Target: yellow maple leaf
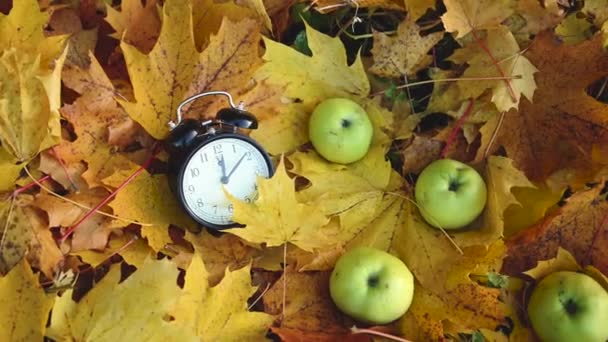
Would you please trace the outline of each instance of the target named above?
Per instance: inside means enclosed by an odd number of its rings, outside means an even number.
[[[172,0],[166,2],[163,9],[163,24],[159,39],[149,54],[143,54],[134,47],[122,41],[121,46],[124,53],[133,88],[136,103],[119,100],[132,118],[140,123],[154,138],[163,139],[169,131],[168,124],[174,118],[175,112],[180,102],[188,96],[201,92],[220,89],[234,93],[244,93],[251,78],[252,73],[260,64],[258,53],[260,36],[258,23],[253,20],[243,20],[237,23],[224,19],[217,35],[213,37],[204,51],[199,54],[195,47],[193,35],[191,4],[189,0]],[[214,116],[217,106],[226,107],[224,99],[200,101],[189,109],[197,118]],[[255,111],[255,106],[247,109]],[[209,107],[215,103],[216,107]]]
[[[173,312],[176,324],[192,331],[203,340],[216,341],[250,341],[263,340],[267,330],[275,318],[263,312],[249,312],[247,300],[256,292],[256,287],[251,286],[250,265],[235,271],[227,271],[222,281],[214,287],[210,287],[208,283],[208,275],[200,254],[196,253],[186,273],[184,289]]]
[[[165,320],[165,316],[175,305],[181,292],[176,283],[178,268],[169,260],[155,260],[147,259],[135,273],[119,284],[121,269],[116,264],[101,281],[77,303],[72,300],[73,290],[68,290],[56,299],[52,312],[50,325],[45,335],[59,341],[148,341],[197,341],[193,333]]]
[[[16,159],[11,155],[3,148],[0,148],[0,192],[6,191],[14,187],[15,180],[19,177],[20,173],[24,166],[24,164],[18,163]]]
[[[420,35],[420,30],[413,19],[409,18],[400,23],[397,29],[396,36],[392,37],[382,32],[374,32],[374,45],[371,52],[375,63],[368,69],[374,73],[386,77],[400,77],[403,75],[410,75],[427,66],[433,59],[427,54],[430,49],[442,39],[443,34],[438,32],[429,34],[424,37]]]
[[[258,178],[258,198],[253,204],[248,204],[228,195],[234,207],[234,220],[247,226],[243,228],[235,228],[224,231],[234,234],[252,243],[264,243],[269,247],[282,245],[289,242],[305,250],[310,251],[315,248],[327,247],[332,244],[327,238],[323,228],[328,221],[319,206],[301,203],[297,200],[296,196],[294,180],[289,177],[285,168],[284,161],[282,161],[271,179]]]
[[[263,58],[266,62],[256,73],[256,79],[266,79],[275,84],[285,85],[284,95],[294,99],[301,99],[308,110],[325,98],[343,96],[364,98],[369,94],[370,86],[360,56],[355,61],[352,65],[348,66],[345,47],[339,37],[330,37],[317,31],[306,24],[306,34],[309,47],[312,52],[312,56],[305,55],[286,45],[264,38],[264,42],[266,46],[266,51]]]
[[[0,46],[4,49],[16,48],[20,50],[25,54],[35,56],[41,54],[40,64],[43,68],[47,67],[51,60],[60,55],[64,47],[65,36],[59,36],[45,37],[44,32],[44,28],[47,24],[49,20],[49,11],[45,12],[41,11],[37,0],[22,0],[15,2],[8,16],[0,13]]]
[[[518,107],[522,95],[531,101],[537,86],[533,75],[538,72],[535,66],[525,57],[521,53],[519,46],[511,32],[504,25],[493,29],[487,30],[487,34],[483,42],[492,55],[492,57],[477,43],[471,43],[456,51],[450,59],[460,64],[467,63],[469,66],[461,76],[471,78],[481,78],[482,80],[473,82],[459,82],[456,86],[460,88],[461,98],[477,98],[487,89],[492,89],[492,101],[501,113]],[[501,68],[506,77],[518,77],[507,81],[501,80],[483,80],[484,77],[503,77],[497,67]]]
[[[142,227],[142,236],[148,239],[148,244],[156,251],[160,251],[165,248],[166,244],[171,242],[168,231],[169,224],[174,224],[184,229],[197,227],[195,223],[188,217],[178,203],[170,189],[166,175],[162,174],[152,175],[145,171],[119,192],[109,205],[116,216],[144,223]],[[119,186],[134,170],[132,169],[117,172],[103,180],[104,184],[113,187]],[[122,221],[115,220],[114,226],[120,227],[126,224]]]
[[[501,22],[510,16],[513,12],[514,1],[510,0],[444,0],[447,11],[441,18],[443,22],[447,32],[458,32],[456,37],[461,38],[473,30],[478,29],[486,29],[499,26]]]
[[[48,318],[48,314],[53,304],[52,298],[46,295],[44,291],[38,283],[38,278],[32,271],[26,260],[23,260],[4,277],[0,277],[0,319],[2,323],[0,326],[0,340],[5,341],[40,341],[43,339],[46,323]]]
[[[507,208],[511,205],[516,205],[521,206],[512,191],[514,187],[523,188],[537,188],[526,178],[525,174],[514,166],[513,160],[504,157],[496,156],[490,156],[487,163],[484,180],[486,182],[488,190],[488,197],[486,207],[482,215],[482,220],[480,227],[476,227],[471,230],[453,235],[455,242],[461,247],[480,245],[489,245],[502,237],[504,228],[504,214]]]
[[[25,53],[22,49],[10,48],[1,52],[0,61],[0,82],[3,86],[0,95],[0,140],[4,148],[20,161],[25,161],[34,157],[39,151],[47,148],[58,142],[60,135],[59,115],[58,111],[60,104],[60,76],[66,54],[57,60],[54,70],[50,73],[41,65],[40,55],[32,55]]]

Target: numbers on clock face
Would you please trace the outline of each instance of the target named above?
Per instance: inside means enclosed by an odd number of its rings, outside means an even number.
[[[223,189],[238,199],[250,203],[257,197],[257,176],[270,177],[270,171],[263,154],[254,146],[245,140],[234,138],[221,138],[213,141],[205,145],[195,152],[186,164],[182,180],[182,190],[186,205],[194,215],[207,222],[218,225],[225,225],[233,223],[233,206],[224,194]]]

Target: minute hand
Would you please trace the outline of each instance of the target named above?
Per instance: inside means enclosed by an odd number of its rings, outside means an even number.
[[[247,154],[246,152],[245,154],[243,154],[241,158],[240,158],[232,169],[228,174],[226,177],[226,182],[227,184],[229,180],[232,175],[236,170],[243,160]]]

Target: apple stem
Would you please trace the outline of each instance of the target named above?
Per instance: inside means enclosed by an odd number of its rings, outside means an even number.
[[[58,194],[52,190],[41,184],[40,180],[36,180],[31,173],[27,167],[25,167],[24,170],[28,176],[32,179],[32,182],[51,195],[73,205],[85,210],[92,210],[92,208],[88,206],[75,201]],[[111,214],[105,212],[97,209],[96,213],[116,220],[126,222],[130,224],[136,224],[142,226],[151,226],[154,224],[141,222],[124,218]]]
[[[445,158],[447,153],[449,149],[453,143],[464,122],[472,112],[472,109],[475,101],[472,98],[461,116],[457,121],[453,129],[447,139],[444,147],[440,155],[441,158]]]
[[[444,228],[437,224],[438,229],[445,235],[448,240],[455,248],[459,253],[459,254],[464,255],[463,251],[447,232]],[[418,205],[415,201],[401,194],[393,192],[386,192],[384,193],[388,194],[402,198],[415,205],[420,211],[424,211],[424,209]],[[432,216],[427,213],[428,216],[432,218]]]
[[[351,327],[351,334],[366,334],[378,336],[386,338],[390,340],[402,342],[410,342],[412,341],[406,339],[382,332],[371,329],[365,329],[357,328],[356,326],[352,326],[354,327]]]

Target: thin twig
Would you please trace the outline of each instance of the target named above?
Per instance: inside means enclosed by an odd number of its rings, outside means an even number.
[[[92,210],[92,208],[83,204],[79,203],[75,201],[58,194],[52,190],[43,185],[35,179],[27,167],[25,167],[24,170],[30,179],[43,190],[53,196],[62,200],[78,207],[85,210]],[[113,219],[132,224],[136,224],[142,226],[151,226],[155,224],[149,223],[145,223],[134,220],[124,218],[111,214],[105,212],[97,209],[96,213]]]
[[[484,152],[484,158],[487,158],[490,152],[492,146],[496,138],[504,120],[504,118],[507,112],[502,112],[500,115],[499,120],[496,127],[493,132],[489,142]]]
[[[247,309],[248,311],[252,309],[257,303],[266,293],[270,288],[270,283],[267,283],[267,285],[264,291],[253,301],[251,305],[249,305]]]
[[[463,251],[447,232],[444,228],[439,225],[437,221],[427,212],[414,201],[406,196],[403,195],[398,193],[388,191],[384,193],[391,195],[399,197],[404,199],[415,205],[420,211],[424,211],[427,215],[429,217],[433,220],[436,226],[446,237],[449,241],[461,255],[465,255]]]
[[[503,77],[501,76],[493,77],[495,76],[485,77],[471,77],[453,78],[449,78],[432,80],[428,80],[410,83],[402,85],[396,87],[396,89],[400,89],[427,84],[434,83],[447,82],[470,81],[496,80],[503,80],[520,79],[523,77],[520,75],[516,75],[512,76],[507,76]],[[371,95],[372,97],[375,96],[380,95],[384,93],[389,90],[385,90],[378,92]]]
[[[78,189],[66,166],[64,162],[57,152],[54,146],[50,148],[50,152],[55,158],[58,162],[62,168],[71,186],[74,191],[78,191]]]
[[[601,98],[600,97],[603,93],[606,88],[606,87],[608,83],[608,77],[605,77],[603,82],[596,96],[594,97],[597,99]]]
[[[446,141],[446,143],[440,155],[441,158],[445,158],[449,148],[452,144],[457,134],[460,130],[466,119],[472,112],[473,107],[474,103],[474,99],[471,99],[465,110],[461,116],[457,121],[454,128],[452,130]]]
[[[157,152],[156,143],[152,148],[152,152],[149,158],[132,174],[126,179],[110,194],[103,200],[99,203],[91,210],[86,214],[79,219],[72,227],[67,230],[61,238],[60,241],[62,243],[85,221],[94,214],[96,213],[96,211],[105,205],[109,202],[124,188],[134,179],[146,169],[152,162]]]
[[[394,341],[405,342],[412,342],[412,341],[399,337],[386,333],[385,333],[371,329],[365,329],[357,328],[356,326],[352,326],[354,327],[351,327],[351,334],[366,334],[378,336],[386,338]]]

